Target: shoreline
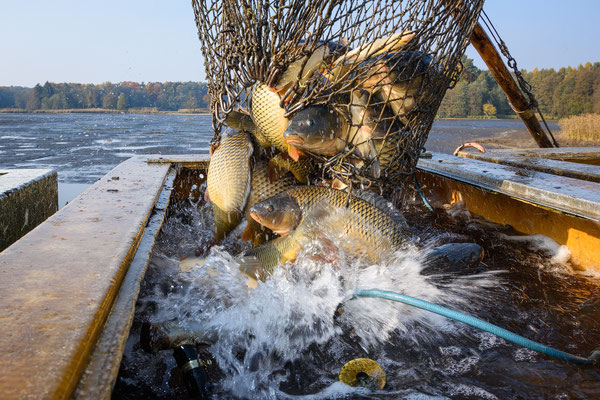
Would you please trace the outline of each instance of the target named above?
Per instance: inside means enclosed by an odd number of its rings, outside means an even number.
[[[110,109],[92,108],[94,109],[70,109],[48,110],[40,110],[28,111],[25,109],[0,109],[0,114],[137,114],[190,115],[211,115],[210,110],[186,111],[175,111],[153,110],[140,110],[132,109],[125,111]],[[435,120],[511,120],[518,119],[516,115],[515,116],[491,117],[493,118],[475,116],[469,117],[436,117]]]
[[[108,109],[94,108],[92,109],[71,109],[49,110],[40,110],[28,111],[24,109],[0,109],[0,114],[146,114],[151,115],[151,114],[174,115],[211,115],[210,111],[206,110],[180,111],[145,110],[130,109],[126,111],[122,111],[113,109]]]

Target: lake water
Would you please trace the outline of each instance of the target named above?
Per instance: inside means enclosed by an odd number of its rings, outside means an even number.
[[[59,185],[59,205],[63,205],[121,162],[134,155],[147,154],[208,154],[208,143],[212,135],[210,115],[122,114],[0,114],[0,168],[50,168],[58,171]],[[474,140],[522,136],[524,141],[535,145],[519,120],[437,120],[426,144],[427,150],[450,153],[462,143]],[[553,124],[553,129],[559,129]]]

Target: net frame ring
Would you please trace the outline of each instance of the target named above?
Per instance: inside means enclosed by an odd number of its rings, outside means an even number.
[[[360,386],[370,389],[376,388],[382,390],[386,384],[386,373],[378,363],[371,359],[365,358],[357,358],[346,363],[341,369],[338,378],[339,381],[353,387]],[[364,378],[368,379],[365,385]]]

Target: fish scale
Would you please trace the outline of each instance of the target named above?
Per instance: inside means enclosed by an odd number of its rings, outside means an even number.
[[[250,190],[250,160],[253,150],[249,137],[244,131],[224,135],[220,145],[211,156],[207,176],[207,191],[213,208],[216,230],[216,239],[221,239],[239,224]]]
[[[302,210],[303,216],[311,213],[318,206],[325,202],[325,205],[341,209],[346,209],[350,212],[341,221],[345,234],[363,238],[371,245],[380,246],[382,238],[387,238],[392,246],[397,247],[407,240],[407,227],[404,221],[395,218],[379,208],[368,202],[339,190],[318,186],[305,186],[291,189],[286,192],[297,200]]]
[[[265,138],[268,144],[283,152],[288,152],[288,145],[283,136],[283,134],[288,124],[288,119],[284,117],[286,110],[280,106],[281,99],[280,95],[263,83],[257,83],[253,88],[251,100],[251,117],[255,124],[259,135]]]

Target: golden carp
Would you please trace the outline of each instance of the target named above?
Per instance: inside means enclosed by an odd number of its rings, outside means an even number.
[[[322,69],[332,62],[332,61],[348,51],[348,46],[334,42],[319,42],[317,46],[310,55],[306,55],[288,65],[286,69],[278,80],[275,89],[281,94],[285,94],[285,92],[298,82],[300,88],[304,88],[306,84],[315,71]],[[310,46],[305,46],[304,50],[308,51]]]
[[[252,241],[254,247],[270,238],[269,231],[251,218],[249,213],[250,207],[282,192],[296,185],[296,180],[291,175],[287,174],[274,181],[269,178],[267,164],[263,161],[257,161],[252,168],[252,172],[250,188],[250,193],[246,202],[245,213],[247,222],[247,226],[242,235],[242,240]]]
[[[369,72],[370,77],[361,83],[361,87],[365,90],[379,96],[385,104],[389,104],[395,115],[399,116],[405,124],[408,120],[405,116],[416,107],[420,96],[423,92],[427,74],[434,70],[432,57],[421,52],[399,52],[389,54],[375,61],[373,67]]]
[[[287,190],[250,208],[250,215],[263,225],[281,234],[294,235],[292,242],[287,243],[286,255],[296,254],[302,243],[302,239],[308,237],[313,238],[320,225],[326,225],[326,229],[333,230],[342,240],[342,246],[347,253],[357,257],[364,256],[371,262],[378,262],[386,250],[395,250],[408,239],[408,228],[402,215],[384,199],[372,193],[364,194],[370,202],[342,191],[321,186],[303,186]],[[291,243],[298,248],[290,250]]]
[[[250,192],[251,175],[250,165],[253,148],[247,133],[242,131],[223,135],[220,145],[211,156],[207,176],[207,193],[212,205],[215,222],[215,240],[220,241],[240,223],[243,211]]]
[[[294,154],[294,149],[290,149],[289,145],[284,141],[283,134],[288,124],[288,120],[285,116],[286,110],[281,105],[281,97],[277,91],[263,83],[258,82],[253,88],[251,98],[250,115],[254,123],[259,134],[266,139],[267,145],[275,148],[285,153],[289,152],[291,156]],[[292,156],[297,160],[298,156]]]
[[[308,179],[310,174],[313,170],[312,162],[308,158],[298,159],[300,154],[299,150],[289,144],[288,149],[293,148],[292,153],[296,155],[296,159],[292,159],[292,157],[285,153],[280,153],[271,158],[269,165],[270,180],[274,181],[288,173],[286,172],[291,172],[300,183],[308,183]],[[272,143],[271,140],[261,133],[250,116],[240,111],[235,110],[230,112],[225,121],[228,126],[234,129],[243,130],[249,132],[254,136],[261,147],[270,148]]]
[[[380,178],[382,167],[379,157],[386,139],[400,129],[398,121],[393,125],[394,116],[385,111],[384,106],[379,100],[375,105],[368,105],[369,95],[365,90],[354,90],[351,95],[352,99],[348,107],[350,115],[350,121],[332,107],[324,106],[311,106],[304,109],[295,114],[284,134],[286,141],[305,152],[324,156],[333,156],[343,152],[348,153],[348,159],[358,168],[368,167],[367,171],[369,176],[376,178]]]

